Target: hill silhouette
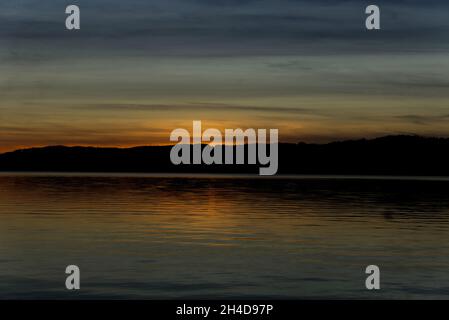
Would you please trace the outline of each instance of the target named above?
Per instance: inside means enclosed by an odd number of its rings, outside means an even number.
[[[334,174],[357,175],[410,175],[449,176],[449,138],[431,138],[416,136],[387,136],[381,138],[344,141],[324,144],[309,144],[305,143],[291,144],[279,144],[279,167],[278,174]],[[171,146],[152,146],[128,148],[106,148],[51,146],[47,147],[24,149],[6,153],[0,155],[0,171],[34,171],[57,172],[130,172],[163,173],[169,172],[178,173],[194,172],[209,173],[258,173],[260,165],[188,165],[174,166],[170,160],[170,154]]]

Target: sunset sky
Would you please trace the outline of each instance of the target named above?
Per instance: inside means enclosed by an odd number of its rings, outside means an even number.
[[[373,2],[342,0],[85,0],[23,0],[0,2],[0,152],[26,147],[61,144],[70,145],[123,146],[168,144],[170,132],[178,127],[191,130],[192,120],[203,120],[203,127],[226,128],[277,128],[282,142],[324,142],[342,139],[380,136],[390,134],[415,134],[449,136],[449,2],[445,0],[377,0]],[[365,7],[373,3],[380,6],[382,31],[365,30]],[[81,8],[81,31],[65,30],[65,7],[75,3]]]

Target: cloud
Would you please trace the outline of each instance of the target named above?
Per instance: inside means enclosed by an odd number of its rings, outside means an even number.
[[[122,49],[125,44],[130,52],[142,50],[149,54],[235,55],[279,54],[286,55],[300,52],[319,53],[396,52],[423,50],[449,50],[449,21],[447,14],[449,3],[442,1],[377,1],[382,10],[382,31],[369,33],[364,29],[364,5],[357,1],[330,0],[304,1],[282,0],[155,0],[151,1],[131,0],[126,1],[110,0],[78,0],[82,13],[82,29],[78,32],[67,32],[64,27],[64,1],[48,1],[27,0],[20,5],[0,4],[0,37],[23,44],[66,46],[68,50],[81,47],[104,52],[113,48]]]
[[[291,114],[314,113],[317,111],[316,110],[305,108],[294,108],[277,106],[267,107],[263,107],[244,105],[239,105],[220,103],[204,103],[178,104],[115,104],[113,103],[109,104],[103,103],[105,104],[83,105],[72,107],[76,109],[89,110],[118,111],[128,112],[131,111],[155,111],[162,112],[185,111],[205,111],[209,112],[238,111],[246,112],[267,113],[282,113]]]
[[[396,118],[412,123],[418,125],[429,125],[434,124],[437,122],[445,122],[449,121],[449,114],[439,115],[425,115],[407,114],[409,115],[404,115],[396,116]]]

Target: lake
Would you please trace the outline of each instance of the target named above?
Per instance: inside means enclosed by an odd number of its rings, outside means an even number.
[[[265,178],[247,176],[191,175],[59,174],[43,173],[37,174],[1,173],[0,178],[0,299],[183,299],[187,298],[210,299],[243,298],[268,299],[386,299],[438,299],[449,298],[449,180],[444,178],[384,177],[287,177]],[[365,267],[374,264],[381,268],[381,291],[368,291],[365,287]],[[65,290],[65,267],[72,264],[81,268],[81,291]]]

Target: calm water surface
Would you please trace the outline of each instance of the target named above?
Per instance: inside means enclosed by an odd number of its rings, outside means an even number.
[[[434,179],[344,179],[290,177],[286,178],[264,179],[239,176],[152,176],[48,174],[5,174],[0,174],[0,299],[88,298],[128,298],[151,299],[192,298],[359,298],[366,299],[389,298],[449,298],[449,181]],[[76,263],[81,269],[82,290],[75,292],[65,290],[65,266]],[[380,265],[382,291],[372,292],[365,290],[365,267],[371,264]]]

